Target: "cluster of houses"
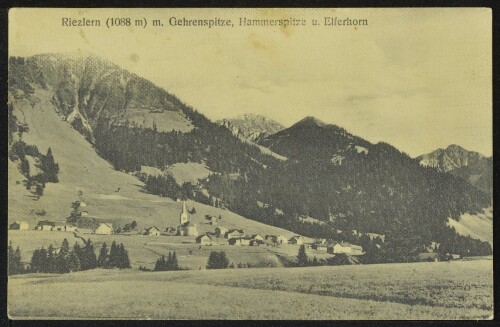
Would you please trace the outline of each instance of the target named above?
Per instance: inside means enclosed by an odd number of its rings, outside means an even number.
[[[338,254],[359,255],[364,255],[363,249],[361,246],[353,244],[346,242],[339,242],[331,241],[329,242],[325,239],[316,239],[310,248],[314,249],[318,251],[323,251],[332,254]]]
[[[113,227],[111,223],[100,223],[96,228],[92,229],[77,228],[77,227],[69,224],[63,223],[58,223],[46,220],[38,222],[34,229],[40,231],[49,231],[72,232],[79,232],[85,234],[93,234],[108,235],[114,233]],[[29,224],[24,221],[16,221],[9,225],[9,230],[29,230]]]

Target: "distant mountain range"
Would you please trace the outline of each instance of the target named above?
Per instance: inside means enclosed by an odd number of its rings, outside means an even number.
[[[246,140],[257,143],[260,139],[273,134],[285,128],[284,126],[273,120],[261,115],[251,114],[245,114],[236,117],[219,120],[217,123],[226,127],[235,135]]]
[[[482,159],[474,159],[474,155],[458,161],[461,165],[450,170],[456,164],[455,160],[443,160],[443,166],[450,174],[419,164],[425,159],[415,160],[387,143],[373,144],[341,127],[323,122],[313,117],[307,117],[288,128],[262,116],[248,115],[215,123],[154,84],[111,63],[92,55],[67,56],[59,54],[45,54],[25,58],[13,57],[9,58],[9,102],[15,110],[29,103],[37,110],[49,108],[74,129],[80,132],[87,140],[86,151],[94,151],[116,170],[140,176],[141,167],[146,166],[163,170],[175,164],[200,163],[211,173],[196,184],[173,185],[174,181],[157,177],[141,176],[146,192],[174,198],[186,197],[192,200],[230,210],[250,219],[287,229],[306,236],[331,238],[336,229],[370,232],[386,234],[388,244],[397,244],[402,249],[415,249],[417,245],[435,241],[446,241],[448,231],[446,224],[449,218],[459,220],[462,213],[474,214],[491,205],[491,197],[485,192],[468,184],[475,175],[469,174],[465,182],[459,172],[481,165]],[[48,141],[55,132],[46,128],[55,120],[43,121],[43,115],[37,115],[42,118],[30,122],[31,138],[41,132]],[[329,223],[313,225],[301,222],[299,216],[307,216]],[[70,174],[70,164],[59,167],[62,173]],[[106,185],[106,174],[101,174],[99,185]],[[440,161],[430,156],[426,159],[429,164]],[[67,142],[63,136],[57,136],[57,143]],[[74,175],[71,180],[83,179],[84,174]],[[118,212],[127,213],[128,209],[120,208]],[[481,175],[475,182],[488,177]],[[79,145],[67,144],[71,148]]]
[[[430,153],[422,155],[416,158],[421,165],[435,168],[441,172],[448,172],[465,180],[471,184],[491,194],[493,191],[493,158],[485,156],[477,152],[467,150],[457,145],[451,145],[444,149],[438,149]]]

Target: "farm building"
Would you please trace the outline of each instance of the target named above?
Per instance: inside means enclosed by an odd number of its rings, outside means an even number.
[[[257,242],[263,243],[264,239],[261,235],[257,234],[253,234],[252,236],[251,234],[251,239],[254,240],[259,241]]]
[[[244,232],[243,230],[231,229],[225,233],[224,237],[228,239],[237,238],[239,238],[243,236]]]
[[[416,258],[416,261],[427,262],[435,262],[439,261],[439,254],[434,252],[421,252],[423,253],[419,253]]]
[[[212,237],[208,234],[204,234],[199,236],[196,238],[196,243],[200,244],[201,245],[212,245]]]
[[[161,235],[161,231],[155,226],[151,226],[146,228],[142,230],[142,235],[155,236],[159,236]]]
[[[164,234],[169,236],[173,236],[177,235],[177,228],[173,227],[167,227],[164,232]]]
[[[325,253],[328,249],[326,245],[322,244],[314,244],[313,243],[312,248],[318,251],[325,251]]]
[[[361,255],[363,254],[361,246],[356,245],[345,242],[341,242],[339,243],[336,242],[329,244],[327,248],[328,252],[329,253],[336,254],[341,253],[353,255]]]
[[[29,229],[29,225],[27,222],[23,221],[15,221],[15,222],[9,225],[9,229],[14,230],[27,230]]]
[[[36,230],[45,231],[51,231],[55,224],[54,222],[46,221],[39,221],[36,227],[35,228]]]
[[[276,236],[274,235],[267,235],[264,237],[265,241],[275,243],[276,241]]]
[[[114,233],[113,229],[112,224],[108,223],[100,223],[98,227],[94,230],[94,234],[107,235],[113,234]]]
[[[215,228],[215,231],[216,235],[222,236],[225,235],[225,234],[228,230],[228,228],[221,226],[219,226]]]
[[[251,243],[251,239],[246,237],[235,237],[229,239],[229,245],[242,246],[249,246]]]
[[[276,237],[276,243],[283,244],[284,244],[288,243],[288,239],[285,236],[279,235],[277,236]]]
[[[291,237],[289,241],[290,244],[294,244],[301,245],[304,243],[304,240],[302,236],[294,235],[296,236]]]

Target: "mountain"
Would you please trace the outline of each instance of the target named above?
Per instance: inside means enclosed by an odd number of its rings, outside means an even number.
[[[477,152],[467,150],[457,145],[451,145],[444,149],[438,149],[430,153],[422,155],[416,158],[421,165],[435,168],[441,172],[448,172],[465,180],[471,184],[490,194],[493,192],[493,158],[485,156]]]
[[[284,126],[273,120],[261,115],[251,114],[246,114],[235,117],[219,120],[217,123],[227,128],[235,135],[243,139],[253,142],[258,142],[260,139],[284,129]]]
[[[60,222],[70,215],[72,201],[80,199],[86,203],[89,215],[111,222],[117,227],[136,220],[140,228],[155,225],[161,228],[176,226],[182,204],[171,197],[161,197],[146,190],[148,179],[138,179],[141,167],[156,167],[177,179],[190,179],[194,168],[200,171],[196,152],[203,153],[210,147],[200,139],[215,145],[210,153],[225,159],[225,144],[233,142],[243,149],[234,156],[251,162],[244,151],[254,151],[257,159],[261,152],[256,148],[243,144],[224,128],[213,123],[182,103],[166,91],[145,80],[93,55],[74,55],[49,54],[30,57],[10,57],[9,62],[9,125],[8,196],[9,200],[8,221],[25,220],[32,226],[42,219]],[[19,159],[11,153],[20,140],[44,153],[50,148],[59,167],[58,183],[46,183],[43,194],[38,198],[24,186],[33,175],[33,170],[28,177],[21,172]],[[213,231],[213,226],[204,224],[204,215],[223,216],[227,228],[241,228],[252,234],[280,234],[290,237],[296,233],[248,219],[223,208],[188,200],[188,206],[197,208],[193,218],[200,232]],[[231,159],[224,161],[203,155],[203,160],[210,163],[220,161],[229,168]],[[182,144],[192,140],[192,147]],[[219,141],[212,140],[216,135]]]
[[[349,133],[344,129],[335,125],[327,124],[316,118],[312,117],[306,117],[292,126],[260,140],[258,144],[268,148],[273,151],[284,156],[292,158],[309,157],[324,157],[331,158],[336,155],[341,158],[348,152],[357,154],[361,153],[366,155],[367,147],[372,146],[369,142]]]
[[[388,249],[392,248],[394,260],[407,260],[404,256],[430,241],[445,242],[452,239],[451,245],[464,252],[482,254],[486,253],[480,242],[469,238],[454,237],[454,231],[448,228],[449,218],[458,221],[465,212],[473,216],[491,205],[491,198],[481,190],[472,187],[461,178],[422,166],[415,160],[386,143],[373,144],[337,126],[322,122],[313,117],[307,117],[288,128],[254,140],[259,144],[242,139],[224,126],[213,122],[169,93],[150,82],[115,65],[92,55],[45,54],[25,58],[9,57],[9,126],[21,125],[9,131],[10,168],[16,166],[26,179],[9,185],[9,192],[17,192],[9,206],[9,219],[24,218],[46,210],[48,217],[62,220],[80,190],[98,215],[128,222],[132,220],[163,225],[163,206],[169,207],[168,214],[178,209],[176,200],[186,198],[196,207],[196,212],[216,213],[232,217],[250,231],[258,229],[251,226],[275,226],[306,236],[339,239],[356,243],[367,242],[346,233],[339,236],[337,230],[354,230],[385,234]],[[41,161],[49,146],[59,169],[59,183],[48,182],[38,199],[26,200],[33,196],[23,184],[31,180],[26,164],[35,153]],[[328,224],[302,222],[300,216],[310,217]]]
[[[189,116],[189,109],[174,96],[166,92],[152,83],[124,70],[112,63],[90,54],[76,52],[68,55],[58,54],[49,54],[37,55],[27,58],[10,58],[9,89],[15,98],[24,96],[31,98],[34,86],[53,92],[51,100],[56,107],[57,112],[76,129],[86,136],[89,141],[94,141],[94,129],[99,121],[106,120],[114,124],[132,124],[139,127],[152,128],[166,132],[175,130],[188,133],[194,127]]]

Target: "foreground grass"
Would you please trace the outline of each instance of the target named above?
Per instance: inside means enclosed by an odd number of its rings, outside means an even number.
[[[141,272],[134,270],[98,270],[62,275],[35,275],[17,276],[9,279],[8,292],[9,313],[12,318],[87,319],[91,318],[164,319],[486,319],[492,315],[492,260],[479,260],[468,262],[400,264],[332,267],[221,270],[217,271]]]

